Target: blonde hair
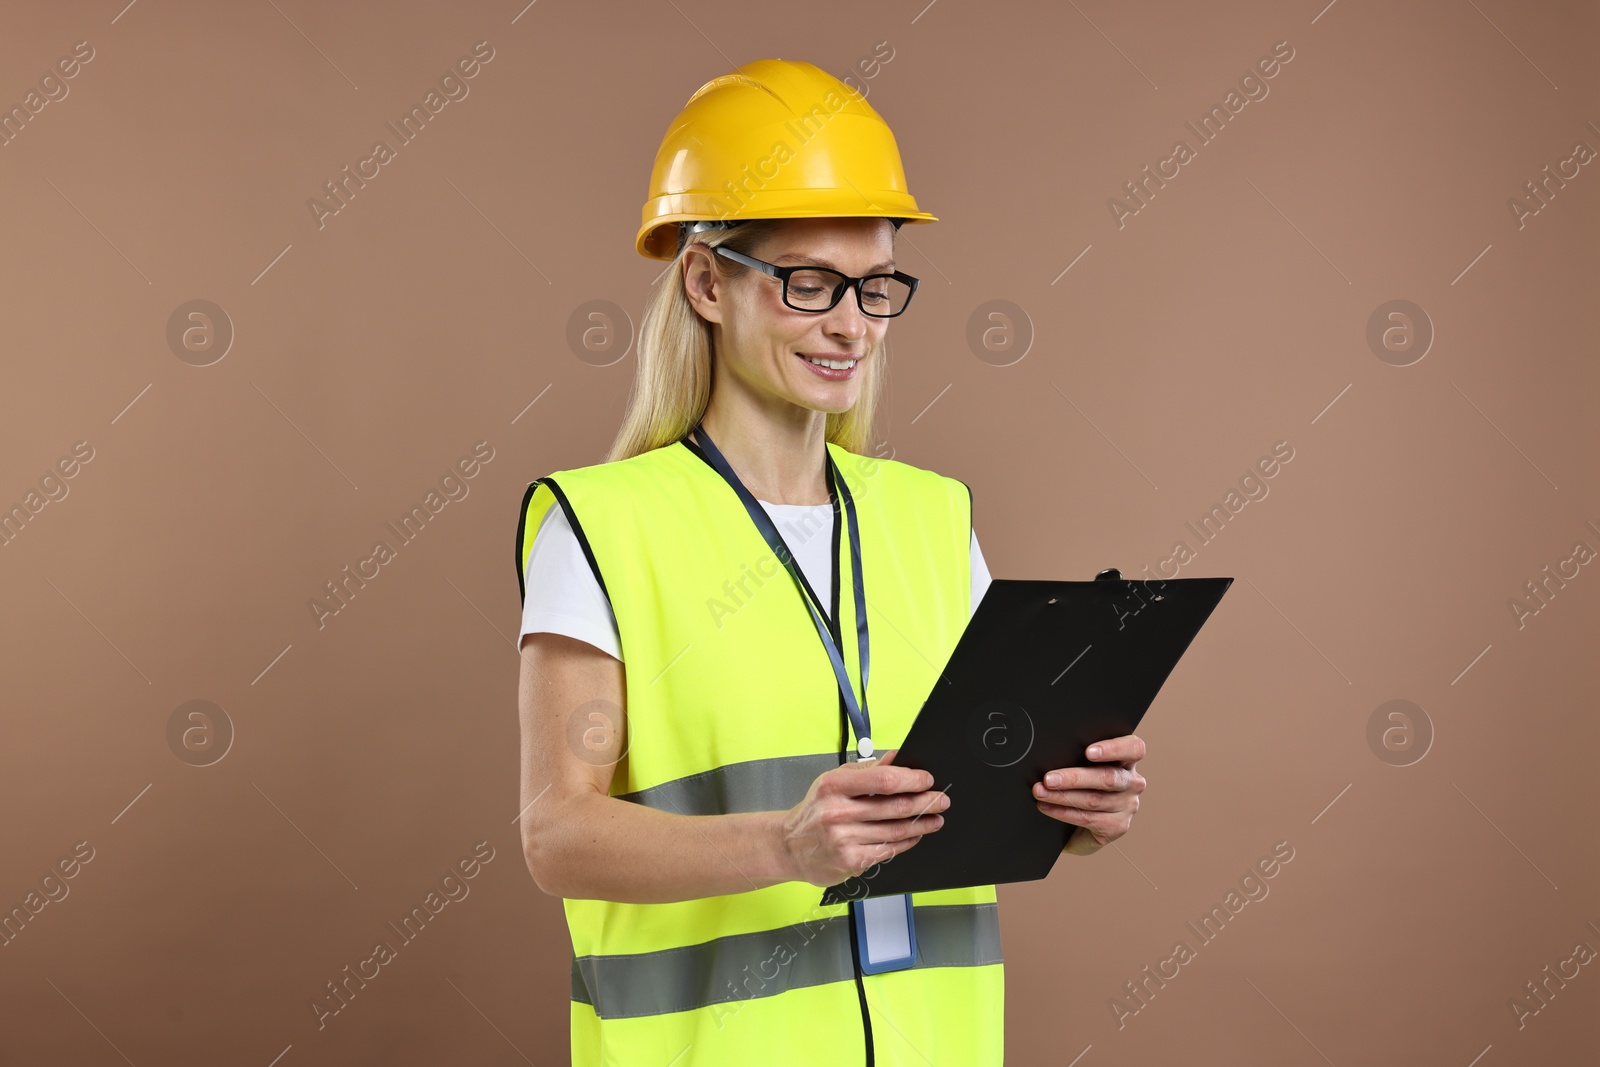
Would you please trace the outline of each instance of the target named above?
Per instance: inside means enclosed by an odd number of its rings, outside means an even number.
[[[779,228],[783,220],[750,220],[732,228],[707,230],[693,235],[662,275],[648,301],[637,342],[635,378],[620,428],[604,462],[620,461],[678,441],[704,415],[712,392],[713,325],[700,317],[688,300],[683,283],[683,258],[693,242],[709,247],[725,246],[748,255]],[[868,352],[857,402],[845,412],[826,414],[826,440],[856,454],[868,454],[873,419],[886,382],[886,336]],[[732,279],[751,269],[718,256],[712,262]]]

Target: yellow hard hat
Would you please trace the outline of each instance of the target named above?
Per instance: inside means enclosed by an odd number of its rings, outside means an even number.
[[[635,247],[647,257],[671,261],[678,251],[678,223],[701,221],[726,224],[760,218],[881,217],[914,222],[937,222],[936,217],[920,210],[907,188],[897,145],[889,126],[858,91],[810,63],[762,58],[709,81],[693,94],[673,121],[657,153]]]

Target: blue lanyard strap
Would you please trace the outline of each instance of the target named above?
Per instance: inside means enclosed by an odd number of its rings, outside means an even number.
[[[697,422],[692,432],[710,463],[735,491],[770,548],[789,572],[812,618],[831,663],[841,695],[858,741],[858,752],[864,759],[873,755],[866,691],[869,668],[869,643],[857,515],[852,496],[830,453],[825,450],[830,497],[837,518],[841,496],[848,519],[858,650],[862,681],[862,701],[858,707],[841,653],[819,612],[820,604],[770,517],[740,480],[702,426]]]

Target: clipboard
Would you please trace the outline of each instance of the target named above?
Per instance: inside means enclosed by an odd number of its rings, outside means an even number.
[[[1084,752],[1092,742],[1131,733],[1234,579],[1228,577],[1128,580],[1109,568],[1090,581],[993,579],[896,754],[893,765],[928,770],[951,801],[942,826],[905,851],[823,892],[822,905],[876,896],[1042,879],[1048,875],[1076,826],[1054,820],[1037,809],[1032,787],[1050,769],[1093,765]]]

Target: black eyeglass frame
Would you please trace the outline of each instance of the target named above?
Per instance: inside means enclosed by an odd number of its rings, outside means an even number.
[[[782,303],[794,310],[817,314],[825,313],[837,306],[847,288],[854,290],[859,308],[864,316],[880,318],[894,318],[906,311],[920,284],[920,279],[900,271],[853,277],[833,269],[809,264],[786,266],[775,265],[719,245],[711,249],[716,253],[777,278],[782,282]],[[831,301],[826,308],[805,308],[794,305],[789,299],[789,278],[797,271],[815,271],[833,275],[842,280],[834,287]],[[909,287],[905,305],[895,312],[888,314],[881,314],[869,311],[864,306],[861,287],[864,282],[877,278],[885,278],[901,282]]]

